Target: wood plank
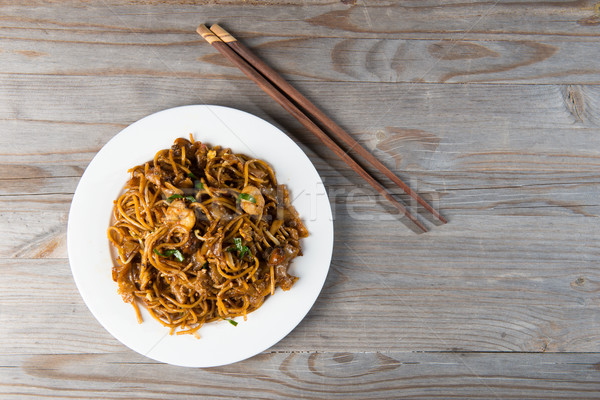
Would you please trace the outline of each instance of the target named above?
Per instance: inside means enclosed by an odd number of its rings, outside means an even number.
[[[197,36],[195,28],[199,22],[221,21],[276,68],[293,80],[400,82],[505,82],[546,83],[600,83],[600,53],[597,45],[599,16],[595,14],[593,1],[490,3],[486,1],[440,5],[436,2],[344,5],[328,3],[306,7],[302,4],[269,5],[269,21],[262,18],[261,6],[227,5],[205,5],[200,14],[195,6],[154,4],[140,10],[138,6],[121,3],[82,7],[76,10],[64,4],[29,8],[1,5],[0,35],[3,39],[2,73],[129,76],[214,77],[242,80],[242,75]],[[289,14],[302,17],[290,21]]]
[[[28,195],[0,196],[0,209],[7,213],[11,212],[21,212],[36,213],[38,216],[36,220],[38,222],[42,213],[50,212],[53,217],[50,217],[51,220],[56,218],[60,219],[63,218],[54,212],[59,211],[64,215],[68,214],[72,198],[72,194],[37,194],[35,195]],[[7,219],[0,219],[3,224],[8,224]],[[4,232],[8,231],[10,228],[5,227]],[[0,182],[1,186],[5,182]]]
[[[244,40],[262,58],[291,80],[361,82],[447,82],[460,83],[477,82],[560,83],[581,84],[600,83],[600,56],[596,39],[564,40],[560,39],[536,40],[456,40],[321,38],[257,37]],[[127,42],[132,33],[125,32],[110,41],[98,41],[97,31],[79,35],[77,41],[70,40],[74,34],[68,30],[60,32],[61,38],[48,39],[46,31],[36,29],[30,37],[9,36],[4,40],[2,73],[88,76],[107,75],[117,77],[124,76],[210,78],[244,79],[243,75],[223,57],[197,38],[194,32],[179,35],[145,34],[141,38],[133,37],[134,43]],[[115,47],[127,51],[128,57],[112,57],[106,55],[115,53]]]
[[[51,206],[45,207],[48,202],[44,199],[36,204],[34,202],[40,198],[29,200],[20,206],[29,208],[28,210],[15,212],[8,207],[0,212],[0,237],[3,241],[0,245],[0,257],[35,258],[65,258],[67,253],[66,240],[66,232],[68,217],[68,205],[63,198],[59,200],[61,211],[51,211]],[[3,203],[19,203],[18,196],[11,196],[9,201]]]
[[[371,149],[378,148],[384,162],[394,161],[401,168],[435,167],[442,170],[452,163],[463,163],[451,169],[515,171],[534,168],[541,171],[559,166],[565,171],[585,165],[592,169],[597,167],[597,137],[594,133],[600,125],[600,85],[465,85],[301,82],[299,89],[321,106],[325,111]],[[294,120],[266,97],[252,82],[244,81],[157,78],[150,81],[142,77],[122,77],[116,83],[113,77],[82,77],[1,75],[0,80],[0,101],[10,106],[0,110],[1,163],[38,162],[32,155],[42,153],[49,160],[62,163],[77,160],[88,160],[112,136],[124,126],[144,116],[162,109],[189,104],[219,104],[242,109],[267,119],[283,127],[294,137],[311,147],[316,142]],[[39,140],[49,136],[48,132],[56,135],[61,131],[72,148],[67,151],[62,140]],[[60,88],[61,97],[49,105],[45,99],[54,97],[56,88]],[[395,152],[400,148],[413,154],[400,158]],[[15,140],[14,132],[19,132],[19,139]]]
[[[596,318],[598,303],[597,290],[600,274],[597,269],[600,239],[597,224],[592,218],[570,216],[545,219],[534,217],[471,217],[457,217],[449,225],[436,229],[425,235],[416,235],[396,221],[341,218],[335,221],[336,238],[333,261],[325,287],[311,312],[295,330],[271,350],[276,351],[400,351],[508,351],[552,352],[599,351],[600,321]],[[67,261],[54,259],[3,259],[3,272],[12,279],[0,281],[0,309],[11,311],[0,314],[0,346],[5,354],[26,354],[49,351],[65,353],[102,352],[114,349],[117,344],[86,310],[73,283]],[[28,315],[23,319],[14,319],[12,315]],[[70,340],[56,341],[57,334]],[[36,304],[35,313],[31,312],[31,304]]]
[[[421,193],[451,215],[480,214],[513,216],[518,215],[532,215],[547,216],[576,214],[596,217],[598,213],[598,186],[600,182],[596,173],[520,173],[510,174],[493,173],[437,172],[433,174],[411,171],[408,180],[413,188]],[[24,179],[17,184],[12,180],[0,180],[0,203],[4,212],[29,212],[42,210],[68,212],[69,204],[79,177],[64,178]],[[336,207],[343,207],[350,213],[381,214],[391,210],[378,204],[386,202],[350,171],[338,174],[327,169],[323,161],[315,163],[317,168],[321,167],[330,200]],[[411,202],[397,187],[389,190],[405,201]],[[26,218],[28,222],[35,223],[37,217]],[[6,230],[20,229],[6,226]]]
[[[446,186],[450,179],[441,182],[424,175],[414,175],[410,184],[428,198],[452,220],[457,217],[495,216],[509,218],[519,216],[558,217],[583,216],[595,219],[600,213],[600,205],[598,201],[598,177],[567,174],[563,176],[550,174],[542,176],[532,175],[511,179],[511,175],[499,177],[488,174],[460,174],[460,178],[454,176],[450,177],[458,187]],[[0,196],[1,214],[0,237],[5,238],[0,243],[0,257],[39,258],[66,257],[66,224],[71,197],[76,183],[76,179],[67,181],[69,187],[59,187],[59,193],[12,194]],[[395,211],[380,197],[356,178],[350,181],[343,177],[332,177],[326,179],[328,193],[336,219],[354,218],[365,221],[395,220]],[[487,226],[473,227],[478,231],[484,231]],[[399,196],[411,206],[416,206],[403,196]],[[574,232],[578,232],[578,227],[574,226]],[[31,186],[32,192],[38,188]]]
[[[48,36],[66,28],[81,33],[93,30],[104,35],[125,32],[136,34],[155,32],[175,35],[190,32],[200,23],[223,23],[243,36],[267,36],[272,35],[346,37],[437,37],[454,38],[476,34],[494,37],[536,37],[540,35],[559,35],[565,37],[590,37],[599,36],[596,27],[598,23],[594,0],[549,1],[545,0],[529,0],[514,2],[490,2],[486,0],[465,1],[457,0],[441,3],[435,0],[420,1],[342,2],[322,0],[308,4],[300,0],[276,1],[272,4],[252,3],[240,0],[217,3],[211,1],[195,2],[191,4],[175,0],[167,1],[160,0],[144,1],[144,7],[126,0],[114,0],[100,4],[80,4],[71,0],[51,4],[38,0],[25,0],[17,5],[13,2],[2,3],[3,27],[23,30],[48,27]],[[200,8],[197,3],[204,3]]]
[[[382,352],[372,353],[329,352],[325,353],[266,353],[230,366],[202,369],[188,369],[160,364],[131,353],[58,355],[52,354],[26,355],[0,355],[0,395],[7,400],[44,396],[60,399],[85,398],[121,399],[130,398],[159,399],[186,399],[199,396],[210,398],[237,398],[242,394],[245,399],[274,399],[307,398],[315,399],[452,398],[470,399],[499,398],[537,399],[596,398],[600,388],[598,367],[600,358],[599,354],[505,354],[441,353],[433,354]]]

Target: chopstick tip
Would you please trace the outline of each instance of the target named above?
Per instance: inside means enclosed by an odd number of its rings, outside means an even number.
[[[223,41],[227,43],[238,41],[232,35],[220,26],[217,24],[213,24],[210,28],[211,31]]]
[[[196,32],[200,35],[208,42],[212,44],[213,42],[221,40],[210,30],[210,29],[203,24],[201,24],[197,27]]]

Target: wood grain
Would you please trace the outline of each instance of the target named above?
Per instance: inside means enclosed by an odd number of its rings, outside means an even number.
[[[41,22],[50,23],[55,30],[69,28],[80,31],[95,30],[104,34],[123,32],[139,33],[154,32],[173,34],[188,32],[202,22],[218,23],[234,21],[236,26],[231,29],[241,35],[264,36],[271,34],[293,36],[391,37],[403,35],[412,36],[432,35],[449,37],[470,34],[483,34],[500,37],[513,35],[521,37],[542,35],[572,37],[593,37],[599,35],[593,18],[597,13],[594,0],[571,0],[567,1],[529,0],[514,2],[491,2],[487,0],[441,2],[432,0],[418,2],[389,0],[370,4],[358,1],[349,3],[320,0],[308,6],[299,0],[277,1],[268,5],[259,3],[240,0],[225,2],[201,1],[202,7],[182,1],[146,0],[132,3],[126,0],[113,0],[100,4],[85,4],[72,0],[50,2],[35,0],[26,0],[17,5],[11,2],[3,4],[4,26],[15,29],[26,29]],[[152,22],[152,17],[161,19],[158,26]],[[36,5],[27,11],[23,11],[29,5]],[[70,13],[61,13],[61,9],[68,9]]]
[[[504,151],[506,157],[502,170],[517,169],[531,163],[526,160],[528,153],[568,154],[577,153],[574,157],[581,159],[598,154],[594,144],[598,139],[597,130],[600,125],[600,85],[468,85],[299,82],[297,87],[370,148],[378,146],[393,153],[395,148],[394,138],[415,150],[409,161],[394,160],[399,166],[418,165],[430,160],[444,162],[437,166],[442,169],[455,159],[462,163],[461,169],[468,168],[468,162],[474,162],[472,169],[482,170],[490,166],[480,161]],[[117,80],[111,77],[28,76],[0,74],[0,100],[8,106],[0,110],[2,158],[8,162],[13,154],[25,162],[36,161],[29,153],[36,151],[51,159],[64,161],[89,160],[102,144],[127,124],[158,110],[185,104],[219,104],[242,109],[270,119],[310,146],[314,143],[297,123],[250,82],[213,79],[208,80],[156,78],[149,81],[143,77],[124,77]],[[37,139],[45,133],[38,130],[43,127],[54,132],[62,131],[78,151],[66,151],[60,139],[43,144]],[[540,170],[553,164],[553,160],[549,157],[536,162]],[[540,135],[536,143],[527,143],[532,133]],[[78,135],[84,128],[92,137]],[[125,99],[133,99],[126,108],[122,106]],[[474,155],[464,155],[466,145]],[[60,87],[60,94],[56,96],[54,87]],[[13,134],[17,132],[21,134],[17,142]],[[362,107],[355,108],[358,97]],[[51,96],[55,102],[45,101]]]
[[[393,170],[414,180],[420,191],[438,196],[442,208],[462,214],[541,215],[598,215],[599,118],[600,94],[597,86],[509,85],[415,85],[346,83],[343,88],[333,83],[302,83],[302,90],[315,99],[359,140]],[[0,160],[6,178],[0,188],[3,203],[14,201],[16,208],[36,199],[21,194],[64,197],[73,192],[79,176],[96,151],[119,130],[135,119],[165,107],[194,103],[219,103],[249,111],[283,126],[306,150],[327,182],[331,195],[341,190],[358,198],[373,197],[368,189],[354,190],[361,183],[313,139],[290,117],[264,100],[264,95],[249,82],[217,80],[201,81],[157,79],[142,86],[143,79],[134,77],[120,80],[120,85],[111,85],[112,78],[58,77],[15,76],[1,80],[5,91],[1,98],[11,104],[12,109],[0,110],[0,139],[3,151]],[[53,105],[39,99],[51,95],[54,86],[61,87],[62,98]],[[127,108],[119,107],[129,97],[144,99]],[[354,97],[361,95],[363,108],[353,110]],[[235,93],[234,97],[222,102],[222,91]],[[90,113],[89,109],[105,109],[106,113]],[[62,140],[43,140],[58,135]],[[19,140],[14,142],[14,132],[19,132]],[[379,106],[382,100],[389,105],[385,108]],[[69,150],[64,149],[64,141],[69,142]],[[378,110],[375,114],[362,110]]]
[[[186,369],[160,364],[135,354],[114,352],[106,355],[87,354],[65,355],[0,355],[0,393],[4,399],[22,399],[40,395],[60,399],[84,398],[123,399],[127,398],[162,399],[186,399],[199,396],[209,398],[279,399],[297,398],[326,399],[452,398],[485,399],[493,398],[538,399],[597,398],[600,354],[579,355],[468,353],[362,353],[342,352],[320,353],[269,353],[259,355],[241,364],[205,369]]]
[[[479,82],[502,83],[598,83],[599,62],[597,39],[576,41],[530,40],[501,41],[473,40],[373,39],[307,38],[294,39],[273,37],[244,39],[247,44],[290,80],[381,82],[451,82],[456,83]],[[26,61],[25,68],[6,70],[2,73],[61,75],[162,76],[197,78],[216,78],[215,69],[223,66],[223,73],[219,77],[242,79],[242,74],[225,64],[223,58],[189,35],[181,35],[181,41],[173,43],[136,43],[121,45],[131,56],[117,60],[98,57],[105,52],[114,52],[115,44],[89,41],[73,43],[57,40],[46,44],[43,37],[36,36],[29,40],[7,37],[4,56],[15,65]],[[320,59],[323,49],[332,49],[325,60]],[[299,54],[298,48],[307,49]]]
[[[26,8],[1,6],[0,33],[6,66],[1,73],[58,75],[174,77],[201,78],[222,77],[241,79],[242,75],[195,35],[195,28],[199,23],[222,22],[261,57],[292,80],[398,82],[510,82],[533,83],[599,83],[598,31],[596,25],[581,22],[595,16],[593,2],[530,2],[530,8],[521,3],[493,3],[483,1],[440,5],[424,1],[416,5],[397,3],[369,6],[359,3],[351,6],[330,3],[306,7],[288,4],[270,6],[268,24],[251,8],[235,5],[206,5],[200,14],[194,6],[150,4],[141,7],[125,3],[90,5],[75,9],[59,4]],[[290,23],[290,13],[301,18]],[[57,20],[48,15],[61,15]]]
[[[600,94],[597,86],[471,85],[467,89],[459,86],[346,83],[344,88],[331,84],[305,84],[301,88],[316,99],[391,168],[410,177],[420,191],[432,195],[448,215],[581,215],[595,217],[599,214],[598,189],[600,161],[598,137]],[[1,96],[13,109],[0,110],[0,131],[2,175],[0,179],[0,198],[6,211],[20,211],[5,220],[3,235],[10,236],[0,247],[3,255],[35,257],[39,254],[51,254],[44,249],[48,241],[64,239],[67,203],[85,166],[106,141],[134,119],[164,107],[188,103],[215,103],[224,90],[235,90],[239,96],[225,103],[277,122],[301,141],[327,183],[333,202],[344,207],[348,196],[355,200],[352,212],[379,216],[386,212],[377,197],[328,152],[319,151],[318,143],[281,110],[261,108],[263,95],[250,83],[213,80],[202,82],[200,96],[188,87],[188,80],[157,79],[141,87],[142,78],[123,78],[120,85],[111,85],[112,78],[43,77],[15,75],[3,80],[5,91]],[[63,213],[47,212],[43,222],[30,221],[26,211],[40,207],[40,202]],[[41,98],[52,95],[51,87],[61,87],[62,98],[55,104],[46,104]],[[124,110],[119,105],[131,96],[146,100]],[[364,108],[353,110],[353,98],[361,94]],[[106,109],[107,113],[89,113],[90,109]],[[385,109],[377,106],[382,101],[392,105]],[[374,116],[363,110],[381,110]],[[328,109],[328,104],[336,104],[340,109]],[[468,128],[464,126],[465,115],[469,115]],[[19,141],[14,141],[14,132],[19,132]],[[61,140],[43,140],[59,136]],[[157,99],[152,93],[164,94]]]
[[[544,221],[536,217],[457,217],[452,228],[443,226],[425,235],[416,235],[385,213],[370,222],[364,214],[353,218],[340,214],[338,209],[335,223],[336,235],[334,257],[325,288],[310,314],[286,339],[274,346],[272,350],[357,351],[450,351],[457,349],[464,351],[599,351],[600,322],[596,318],[600,277],[597,270],[599,234],[593,219],[582,217],[559,217]],[[25,254],[23,258],[3,261],[4,271],[14,279],[0,282],[0,305],[10,311],[0,329],[0,345],[6,353],[35,353],[42,338],[52,339],[54,331],[74,339],[53,344],[61,352],[79,352],[83,342],[87,350],[111,348],[115,343],[84,308],[74,286],[66,260],[40,259]],[[568,240],[556,226],[578,233]],[[29,315],[25,320],[13,320],[10,315]],[[39,343],[32,343],[26,332],[35,336]],[[404,262],[395,257],[400,248]],[[36,304],[36,313],[30,313],[31,303]],[[429,248],[427,259],[421,254]],[[24,286],[30,290],[25,294],[21,293]]]
[[[0,398],[5,399],[54,398],[312,398],[316,399],[383,398],[598,398],[600,365],[600,231],[597,224],[600,213],[600,9],[594,0],[448,1],[272,1],[109,0],[97,3],[68,0],[0,1],[0,300]],[[325,287],[309,314],[293,332],[266,352],[234,365],[209,369],[186,369],[160,364],[126,349],[104,330],[86,308],[72,280],[66,253],[66,227],[70,202],[83,171],[100,148],[121,129],[144,116],[166,108],[189,104],[218,104],[245,110],[280,126],[301,146],[323,176],[334,212],[335,250]],[[451,222],[415,236],[379,197],[291,118],[194,33],[198,23],[220,23],[283,75],[412,187],[438,207]]]

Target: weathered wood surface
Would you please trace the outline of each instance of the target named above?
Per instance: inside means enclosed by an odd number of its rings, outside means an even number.
[[[77,354],[0,355],[0,397],[8,400],[34,397],[40,392],[52,394],[52,398],[61,399],[83,398],[122,399],[140,398],[149,399],[228,398],[259,399],[301,398],[320,399],[346,399],[351,398],[390,399],[455,398],[459,399],[534,398],[554,399],[597,398],[600,389],[598,355],[561,354],[453,353],[356,353],[344,352],[322,353],[264,353],[245,362],[228,366],[199,370],[180,368],[161,364],[129,352],[115,352],[111,354]]]
[[[543,222],[537,217],[492,218],[456,217],[453,227],[440,228],[426,237],[416,235],[394,220],[372,220],[386,236],[369,229],[365,239],[364,221],[350,219],[347,215],[335,221],[336,235],[334,257],[326,285],[319,299],[306,319],[284,340],[271,349],[279,351],[447,351],[597,351],[600,326],[597,316],[600,273],[597,269],[599,234],[595,225],[585,217],[557,217],[554,221]],[[3,315],[0,327],[0,345],[6,353],[37,353],[41,344],[62,353],[103,352],[115,347],[115,342],[86,311],[72,280],[66,259],[20,259],[3,261],[3,271],[13,279],[0,281],[0,289],[5,297],[3,303],[10,313]],[[64,239],[58,234],[52,239],[34,239],[35,247],[21,250],[23,257],[60,256],[65,250],[57,247]],[[562,224],[565,230],[578,232],[569,240],[556,227]],[[436,246],[424,258],[422,246]],[[73,340],[55,342],[56,335],[63,335]],[[17,323],[12,322],[15,314],[28,316]],[[581,245],[581,236],[588,236],[590,241]],[[502,240],[503,235],[513,237],[510,241]],[[398,261],[399,248],[404,258]],[[485,224],[485,232],[476,228]],[[44,238],[54,234],[39,234]]]
[[[208,4],[201,7],[162,1],[133,4],[118,1],[73,8],[71,4],[50,4],[34,1],[37,7],[3,6],[0,24],[3,57],[7,64],[1,73],[123,76],[127,75],[201,78],[220,77],[242,79],[243,75],[225,61],[194,32],[199,22],[222,22],[275,67],[293,80],[415,82],[461,82],[598,83],[600,56],[598,49],[600,15],[593,1],[459,2],[420,1],[416,2],[381,2],[368,6],[363,1],[343,2],[316,2],[310,6],[288,2],[248,7],[245,0],[218,5]],[[214,65],[226,66],[218,71]]]
[[[463,1],[315,2],[278,1],[267,4],[242,1],[120,1],[90,2],[0,1],[0,398],[188,398],[195,394],[213,398],[600,398],[600,228],[600,7],[593,1]],[[244,109],[282,127],[304,148],[324,179],[333,205],[336,231],[334,257],[325,288],[309,315],[291,334],[263,354],[235,365],[203,370],[191,370],[159,364],[125,349],[97,323],[84,305],[71,277],[66,252],[66,225],[71,198],[82,172],[102,145],[129,123],[158,110],[186,104],[217,104]],[[416,189],[433,200],[451,221],[425,235],[414,235],[366,185],[193,32],[199,22],[220,22],[248,44]]]

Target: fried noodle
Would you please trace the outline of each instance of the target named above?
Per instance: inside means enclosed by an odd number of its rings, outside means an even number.
[[[195,334],[204,323],[246,315],[259,308],[277,287],[288,291],[297,279],[288,273],[289,262],[302,253],[299,239],[309,235],[292,204],[286,186],[278,184],[273,170],[265,161],[234,153],[230,149],[210,146],[194,140],[190,134],[190,140],[177,138],[171,148],[158,151],[153,160],[129,169],[130,176],[123,193],[114,203],[113,222],[108,231],[108,237],[118,254],[112,272],[113,280],[118,283],[118,291],[125,302],[132,304],[141,324],[142,320],[138,302],[142,304],[155,319],[178,334]]]

